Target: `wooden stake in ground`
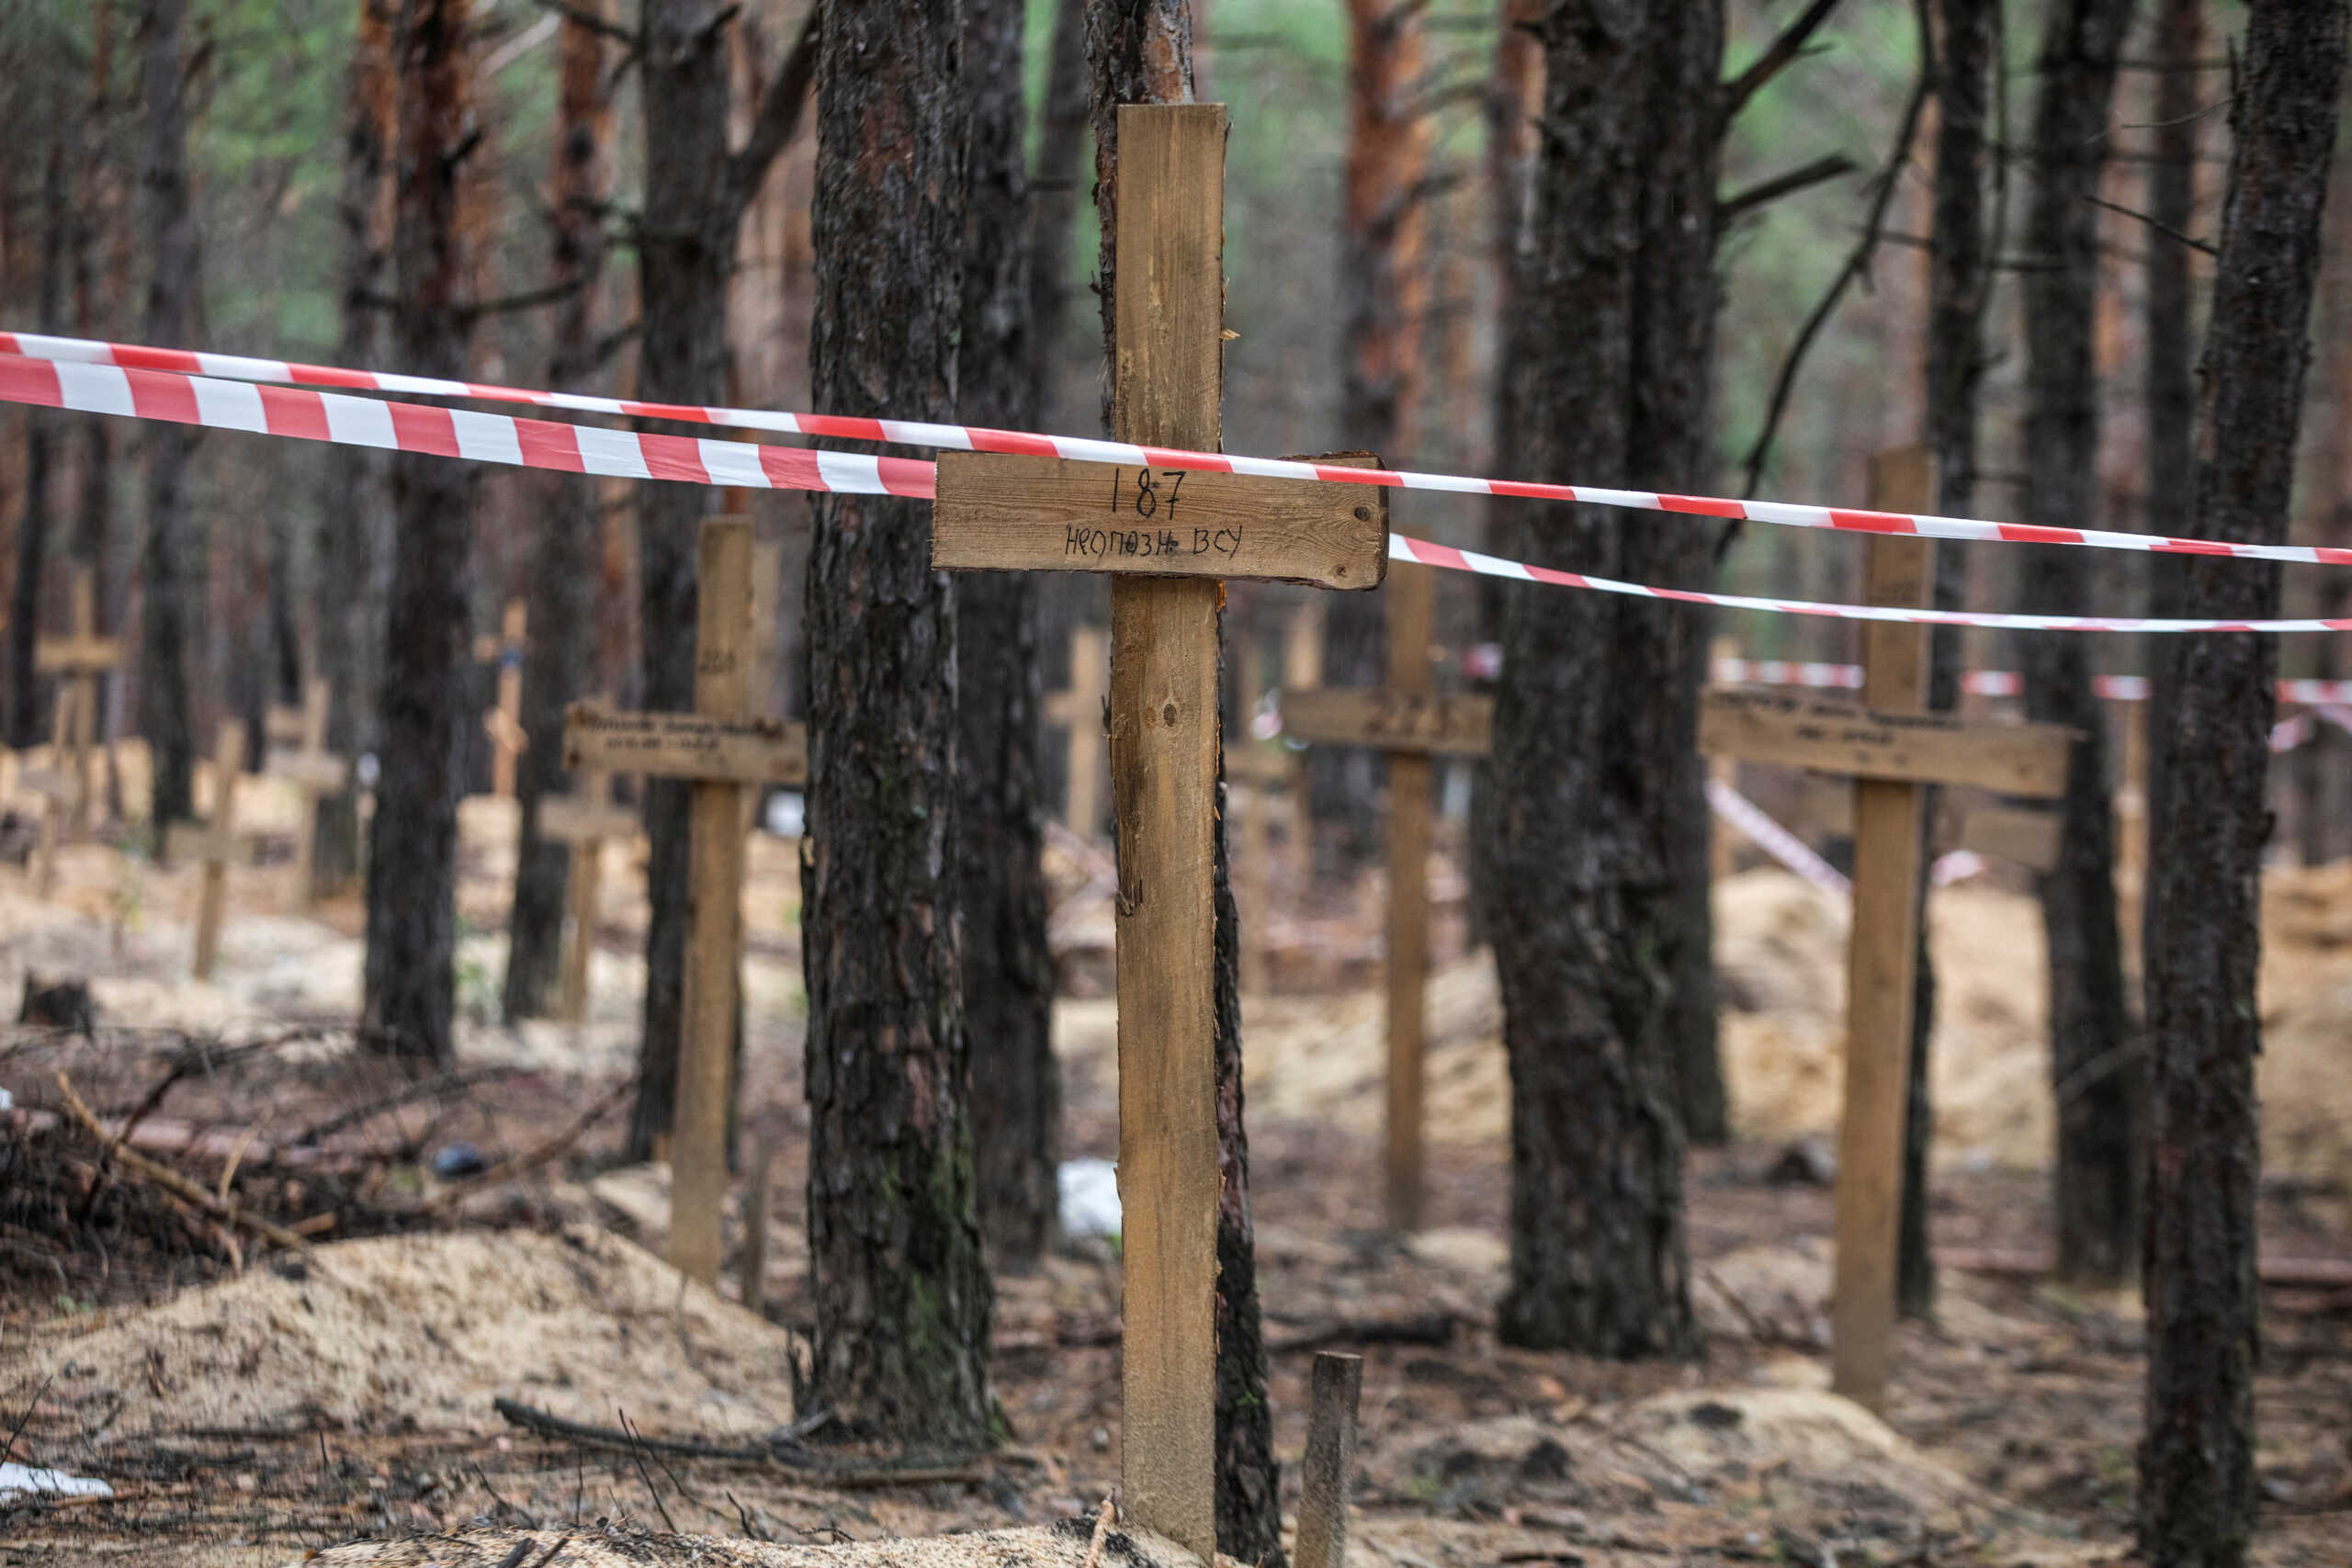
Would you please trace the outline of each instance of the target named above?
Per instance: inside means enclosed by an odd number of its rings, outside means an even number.
[[[519,759],[529,742],[521,722],[523,662],[527,622],[527,604],[523,598],[514,598],[504,607],[500,637],[494,641],[485,637],[477,642],[477,657],[486,661],[494,657],[498,669],[495,705],[483,714],[482,725],[495,749],[492,766],[492,795],[505,800],[514,796]]]
[[[1097,627],[1080,626],[1071,631],[1069,686],[1046,695],[1043,710],[1046,722],[1062,727],[1068,736],[1064,824],[1081,838],[1091,840],[1099,830],[1101,817],[1099,788],[1104,748],[1103,705],[1107,693],[1107,652],[1103,633]]]
[[[1320,1351],[1313,1365],[1307,1445],[1302,1465],[1302,1491],[1296,1531],[1295,1568],[1346,1568],[1346,1510],[1356,1447],[1356,1426],[1363,1367],[1361,1356]]]
[[[1922,840],[1922,783],[1975,784],[2014,795],[2049,798],[2063,793],[2071,732],[2052,727],[1984,724],[1927,711],[1928,627],[1872,623],[1864,628],[1862,704],[1775,690],[1712,687],[1703,694],[1699,744],[1705,753],[1853,774],[1856,815],[1844,1097],[1836,1193],[1836,1293],[1833,1304],[1833,1387],[1840,1393],[1875,1410],[1883,1400],[1890,1363]],[[1934,547],[1922,538],[1877,536],[1868,540],[1866,601],[1877,606],[1931,606]],[[1929,456],[1914,447],[1881,455],[1872,465],[1872,506],[1924,511],[1932,493]]]
[[[609,770],[587,768],[581,770],[572,794],[542,799],[539,824],[542,837],[567,844],[570,853],[567,889],[569,937],[562,955],[557,1020],[578,1025],[586,1016],[595,926],[601,904],[601,871],[605,840],[632,839],[640,828],[637,813],[612,804]]]
[[[1119,1174],[1125,1230],[1123,1497],[1125,1517],[1210,1560],[1216,1546],[1216,1245],[1220,1179],[1215,1097],[1214,861],[1220,724],[1217,627],[1221,577],[1262,577],[1353,588],[1375,587],[1385,567],[1385,492],[1336,482],[1305,483],[1015,457],[943,453],[934,510],[933,566],[952,570],[1080,570],[1112,571],[1111,757],[1118,840]],[[1212,448],[1218,441],[1223,288],[1223,106],[1124,106],[1119,108],[1114,435],[1137,444]]]
[[[1423,1203],[1425,992],[1428,933],[1426,871],[1430,840],[1432,754],[1484,755],[1488,746],[1494,704],[1487,696],[1433,694],[1429,671],[1434,573],[1418,565],[1391,572],[1387,687],[1284,691],[1281,699],[1285,734],[1312,743],[1366,746],[1386,750],[1389,773],[1389,856],[1386,923],[1386,1217],[1391,1229],[1406,1233],[1420,1228]]]
[[[721,1256],[720,1215],[728,1182],[727,1129],[741,953],[741,907],[745,857],[743,794],[749,784],[801,783],[807,775],[807,740],[804,727],[751,717],[752,527],[741,518],[706,519],[700,540],[695,713],[619,713],[579,704],[566,716],[565,767],[574,771],[624,771],[693,781],[689,907],[683,1027],[671,1148],[673,1188],[669,1258],[683,1273],[715,1287]]]
[[[265,773],[289,781],[297,790],[300,805],[295,834],[295,883],[300,905],[308,908],[313,902],[312,870],[317,801],[342,791],[350,770],[346,759],[324,748],[331,695],[330,682],[316,677],[306,684],[304,705],[299,709],[273,706],[266,715]]]
[[[241,856],[240,840],[247,841],[243,852],[250,854],[250,835],[237,831],[234,814],[237,787],[244,771],[247,746],[244,727],[238,719],[221,720],[211,766],[211,809],[205,826],[191,835],[182,824],[177,839],[203,865],[192,971],[195,979],[209,980],[213,974],[224,912],[226,874],[230,862]]]
[[[36,870],[36,894],[46,899],[54,887],[56,849],[65,837],[78,837],[87,830],[90,795],[89,773],[97,707],[98,676],[120,667],[124,658],[121,639],[96,636],[94,572],[87,565],[76,565],[71,578],[71,630],[65,637],[38,639],[34,652],[35,671],[58,677],[49,768],[26,774],[26,784],[47,797]]]

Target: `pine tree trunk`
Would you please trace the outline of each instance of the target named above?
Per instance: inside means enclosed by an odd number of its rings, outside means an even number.
[[[386,1051],[437,1064],[452,1061],[457,822],[463,775],[464,679],[470,662],[466,592],[478,465],[408,456],[393,464],[394,559],[379,703],[379,772],[368,877],[365,1021]],[[399,85],[393,260],[392,348],[400,368],[413,375],[464,379],[469,331],[461,296],[469,271],[458,222],[460,169],[471,129],[469,0],[401,0],[393,34]]]
[[[2267,816],[2267,731],[2275,711],[2276,639],[2236,633],[2173,638],[2166,651],[2166,702],[2150,727],[2163,784],[2152,818],[2145,977],[2152,1122],[2144,1272],[2150,1356],[2139,1497],[2140,1550],[2153,1568],[2233,1568],[2244,1562],[2257,1508],[2253,1458],[2254,1376],[2258,1355],[2256,1219],[2260,1159],[2253,1066],[2259,1048],[2259,874]],[[2346,52],[2346,12],[2342,1],[2257,0],[2250,6],[2232,120],[2234,140],[2205,355],[2196,468],[2197,535],[2222,541],[2284,541],[2310,346],[2308,331]],[[2180,588],[2185,614],[2230,619],[2277,614],[2278,568],[2205,557],[2188,563]]]
[[[1989,276],[1984,209],[1987,152],[1987,96],[1997,18],[1991,0],[1939,0],[1938,109],[1927,364],[1928,441],[1936,457],[1937,510],[1948,515],[1972,515],[1976,471],[1978,391],[1984,363],[1981,337]],[[1905,1121],[1896,1285],[1898,1308],[1905,1316],[1927,1317],[1933,1310],[1935,1289],[1929,1231],[1929,1160],[1933,1134],[1931,1075],[1936,984],[1923,879],[1919,890],[1918,934]],[[1948,712],[1958,705],[1960,639],[1957,627],[1937,627],[1931,637],[1928,707]],[[1949,541],[1938,544],[1934,592],[1937,607],[1957,609],[1962,604],[1967,566],[1964,545]],[[1939,791],[1927,788],[1922,816],[1932,828],[1939,816]]]
[[[1057,430],[1064,417],[1057,393],[1058,374],[1075,293],[1071,278],[1088,123],[1086,28],[1087,0],[1055,0],[1054,21],[1038,142],[1038,158],[1029,197],[1030,309],[1034,415],[1043,429]]]
[[[1278,1464],[1273,1450],[1250,1198],[1238,1001],[1238,932],[1225,847],[1225,814],[1220,810],[1213,870],[1216,910],[1216,957],[1217,1120],[1222,1182],[1216,1248],[1216,1529],[1219,1552],[1266,1568],[1283,1568]],[[1097,268],[1106,358],[1115,345],[1117,107],[1122,103],[1192,102],[1192,14],[1185,0],[1143,0],[1142,4],[1090,6],[1087,41],[1095,151],[1095,197],[1102,246]]]
[[[24,498],[17,534],[16,571],[6,630],[12,683],[7,720],[8,744],[20,749],[48,741],[42,696],[46,682],[34,670],[34,649],[40,628],[40,610],[51,517],[50,481],[60,428],[54,420],[41,416],[28,421]],[[62,130],[52,121],[42,162],[37,315],[40,333],[62,331],[62,299],[67,275],[67,240],[71,223]]]
[[[184,482],[192,434],[181,424],[152,423],[144,426],[146,537],[142,558],[143,594],[141,625],[141,728],[152,749],[152,818],[156,827],[192,817],[193,732],[187,660],[192,593],[201,599],[202,572],[198,570],[192,588]],[[141,0],[141,81],[146,136],[141,220],[151,266],[142,328],[146,343],[163,347],[189,347],[190,310],[198,278],[198,241],[189,192],[186,62],[184,56],[187,0]]]
[[[328,450],[313,540],[317,560],[335,566],[319,573],[319,673],[331,683],[328,748],[354,762],[377,743],[377,704],[390,539],[389,460],[368,448],[337,446]],[[340,214],[342,233],[340,322],[336,347],[337,364],[364,367],[379,363],[383,313],[369,299],[385,292],[390,262],[392,140],[397,133],[392,56],[393,0],[356,0],[357,18],[349,73],[350,106],[345,118]],[[320,799],[313,825],[312,892],[328,897],[354,886],[361,871],[356,768],[345,789]]]
[[[2135,1073],[2118,1065],[2132,1041],[2114,893],[2115,856],[2103,705],[2092,694],[2088,639],[2069,634],[2029,634],[2019,638],[2030,717],[2077,729],[2064,800],[2061,862],[2037,882],[2049,952],[2052,1067],[2058,1128],[2053,1190],[2059,1272],[2070,1280],[2111,1286],[2132,1276],[2137,1238]],[[2099,210],[2094,204],[2109,140],[2105,130],[2132,0],[2062,0],[2052,11],[2040,58],[2027,248],[2041,264],[2025,275],[2027,521],[2085,527],[2098,520],[2098,388],[2093,340],[2098,272]],[[2081,613],[2091,598],[2092,563],[2086,551],[2052,550],[2022,577],[2023,604],[2030,613]]]
[[[956,858],[963,940],[962,972],[982,1222],[998,1263],[1020,1269],[1034,1266],[1052,1241],[1057,1215],[1059,1082],[1049,1034],[1054,973],[1047,940],[1037,780],[1040,685],[1037,659],[1039,577],[1033,573],[967,573],[956,579],[959,742]],[[1035,393],[1022,72],[1023,6],[1016,0],[967,0],[960,68],[968,120],[958,418],[969,423],[1021,430],[1035,426]]]
[[[991,1438],[986,1358],[991,1300],[980,1235],[956,923],[956,614],[949,578],[931,570],[928,508],[896,498],[827,494],[817,501],[807,592],[810,767],[803,868],[803,948],[808,997],[809,1215],[814,1368],[803,1397],[850,1430],[936,1450],[973,1450]],[[956,71],[961,6],[951,1],[831,0],[818,68],[818,152],[813,229],[819,273],[810,385],[818,407],[884,409],[903,419],[954,419],[962,296],[964,114]]]
[[[558,972],[571,854],[567,845],[541,836],[541,803],[565,787],[560,742],[565,709],[588,691],[596,652],[601,510],[595,481],[582,475],[539,476],[537,552],[530,577],[522,724],[532,743],[519,760],[516,781],[520,824],[503,1011],[508,1021],[545,1015]],[[610,0],[572,0],[572,17],[561,24],[556,141],[549,184],[553,254],[548,283],[577,289],[558,304],[548,374],[552,389],[589,391],[598,368],[597,330],[605,249],[604,205],[609,198],[610,95],[606,84],[605,39],[593,23],[610,21]],[[575,940],[593,942],[593,931],[582,931]]]
[[[1682,1217],[1675,987],[1708,931],[1680,884],[1703,870],[1704,829],[1694,730],[1705,630],[1702,617],[1659,604],[1529,591],[1509,601],[1493,764],[1496,790],[1487,874],[1496,879],[1494,932],[1513,1085],[1510,1283],[1499,1313],[1506,1342],[1611,1357],[1690,1354],[1695,1347]],[[1517,315],[1519,458],[1535,472],[1619,472],[1656,489],[1699,489],[1712,347],[1715,81],[1722,42],[1721,9],[1703,5],[1671,17],[1583,3],[1555,6],[1541,21],[1547,75],[1532,231]],[[1586,511],[1510,507],[1518,551],[1544,563],[1653,582],[1704,581],[1713,537],[1688,523],[1668,530]]]

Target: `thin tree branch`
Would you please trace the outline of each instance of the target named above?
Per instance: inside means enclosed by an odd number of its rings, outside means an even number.
[[[2092,194],[2085,193],[2083,199],[2098,208],[2136,220],[2166,237],[2209,256],[2218,257],[2218,248],[2214,244],[2188,234],[2150,215],[2103,198]]]
[[[821,34],[822,0],[811,5],[799,35],[763,94],[744,146],[730,158],[726,183],[726,197],[733,213],[741,214],[756,194],[771,164],[796,134],[810,93]]]
[[[636,32],[595,15],[577,8],[562,0],[535,0],[537,5],[567,21],[620,43],[633,52],[639,46],[639,39]]]
[[[1878,175],[1863,234],[1804,321],[1777,377],[1764,424],[1746,457],[1744,497],[1755,494],[1798,373],[1816,337],[1854,280],[1865,274],[1881,235],[1887,209],[1902,170],[1905,166],[1933,75],[1932,68],[1923,68],[1909,96],[1892,152]],[[1928,36],[1925,16],[1920,19],[1923,38]]]
[[[1844,154],[1830,154],[1763,182],[1733,197],[1718,199],[1715,220],[1720,230],[1744,214],[1781,197],[1850,173],[1858,166]]]
[[[1807,41],[1836,10],[1840,0],[1815,0],[1774,40],[1752,65],[1723,86],[1718,110],[1718,125],[1727,125],[1754,95],[1803,53]]]

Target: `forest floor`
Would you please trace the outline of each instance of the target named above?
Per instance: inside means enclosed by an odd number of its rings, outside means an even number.
[[[317,1562],[577,1568],[624,1562],[1076,1566],[1119,1464],[1116,1249],[1100,1237],[1071,1242],[1034,1274],[999,1279],[992,1376],[1014,1439],[1003,1452],[916,1484],[806,1468],[877,1463],[817,1443],[787,1463],[680,1456],[665,1441],[741,1447],[790,1424],[807,1299],[797,855],[791,843],[755,837],[748,897],[747,1139],[776,1149],[764,1321],[662,1267],[665,1172],[618,1163],[644,918],[640,850],[615,847],[588,1025],[493,1025],[512,811],[478,800],[465,808],[460,1068],[421,1086],[347,1037],[359,982],[356,903],[298,914],[280,867],[237,871],[216,982],[183,980],[196,877],[91,845],[69,849],[55,900],[0,866],[0,982],[86,976],[99,1012],[94,1038],[21,1029],[1,1045],[0,1404],[1,1457],[107,1481],[113,1497],[0,1495],[0,1562],[272,1568],[362,1537],[423,1540],[328,1551]],[[2036,910],[2020,894],[1978,885],[1940,892],[1936,1240],[1946,1267],[1934,1321],[1904,1326],[1883,1423],[1825,1393],[1830,1196],[1798,1145],[1833,1129],[1843,911],[1789,877],[1755,870],[1727,883],[1716,908],[1736,1143],[1691,1156],[1686,1180],[1702,1361],[1623,1366],[1499,1347],[1492,1312],[1506,1273],[1507,1086],[1491,975],[1446,915],[1432,989],[1430,1228],[1402,1244],[1380,1233],[1375,902],[1369,897],[1277,920],[1280,993],[1247,1007],[1253,1204],[1286,1504],[1294,1499],[1312,1351],[1357,1348],[1365,1358],[1353,1568],[1753,1562],[2003,1565],[2126,1562],[2144,1327],[2136,1300],[2070,1293],[2009,1267],[2047,1242],[2042,1159],[2050,1128]],[[2352,866],[2273,875],[2267,906],[2264,1246],[2270,1259],[2352,1258]],[[2352,1285],[2267,1290],[2258,1452],[2264,1564],[2344,1564],[2352,1550]],[[1115,1078],[1101,913],[1083,851],[1057,864],[1071,995],[1057,1011],[1069,1158],[1115,1154]],[[66,1112],[59,1072],[113,1131],[141,1110],[133,1147],[276,1222],[313,1222],[307,1253],[273,1248],[144,1179],[98,1172],[101,1148]],[[500,1398],[644,1441],[552,1439],[502,1419]],[[482,1162],[545,1155],[526,1177],[485,1185],[434,1175],[463,1144]],[[933,1551],[905,1538],[1003,1530]],[[1101,1557],[1147,1568],[1145,1542]]]

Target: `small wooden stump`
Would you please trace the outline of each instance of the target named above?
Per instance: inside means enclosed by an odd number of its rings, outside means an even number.
[[[1294,1561],[1297,1568],[1345,1568],[1347,1508],[1354,1461],[1363,1358],[1351,1354],[1319,1352],[1313,1365],[1307,1444],[1302,1466],[1302,1493],[1297,1519]]]

